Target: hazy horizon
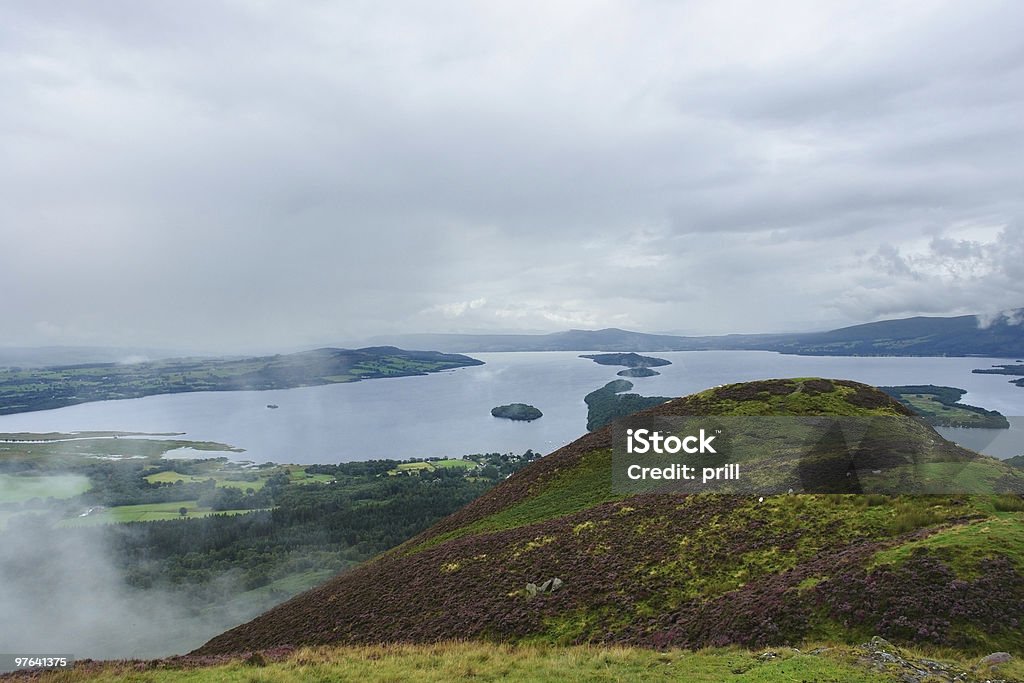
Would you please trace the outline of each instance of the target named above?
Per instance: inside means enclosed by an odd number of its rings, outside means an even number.
[[[914,315],[988,314],[1024,303],[1024,167],[1024,51],[1018,36],[1024,5],[1008,2],[676,3],[517,3],[346,4],[113,1],[100,6],[16,1],[0,6],[0,89],[8,106],[0,114],[0,174],[6,193],[0,212],[0,312],[5,322],[0,347],[89,346],[231,352],[306,348],[405,333],[538,333],[611,327],[678,334],[811,331]]]
[[[503,330],[452,332],[448,331],[430,332],[412,332],[388,335],[374,335],[364,338],[272,347],[266,346],[235,346],[228,348],[180,347],[96,346],[62,345],[26,346],[0,346],[0,364],[18,365],[21,360],[24,365],[47,364],[56,361],[48,360],[48,351],[58,355],[62,352],[81,352],[83,360],[66,362],[107,362],[134,363],[180,355],[229,357],[234,356],[292,353],[326,347],[357,348],[396,344],[421,338],[428,341],[430,337],[461,336],[544,335],[575,331],[599,331],[612,328],[567,328],[555,331],[527,330]],[[1014,326],[1024,324],[1024,308],[998,312],[992,316],[974,314],[981,329],[997,319]],[[674,336],[719,336],[670,331],[629,329],[624,331],[644,334]],[[791,333],[808,333],[829,331],[836,328],[795,330]],[[406,344],[406,349],[435,350],[426,346],[421,347]],[[752,334],[775,334],[780,332],[771,330],[764,330]],[[734,332],[721,334],[747,334]]]

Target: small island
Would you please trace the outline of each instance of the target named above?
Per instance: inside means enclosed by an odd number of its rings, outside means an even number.
[[[583,355],[578,357],[592,360],[596,363],[603,365],[615,365],[633,369],[657,367],[668,365],[672,362],[665,359],[641,355],[632,352],[628,353],[610,353]],[[650,376],[648,375],[630,375],[633,376]]]
[[[660,373],[652,369],[645,367],[633,367],[618,371],[617,376],[634,378],[641,377],[647,377],[660,375]]]
[[[995,365],[990,368],[984,369],[974,369],[972,372],[976,374],[998,374],[1010,376],[1022,376],[1021,379],[1011,379],[1010,383],[1020,387],[1024,388],[1024,361],[1019,360],[1014,364],[1009,364]]]
[[[534,406],[522,403],[515,403],[496,407],[491,410],[491,416],[518,421],[531,421],[542,417],[543,413]]]

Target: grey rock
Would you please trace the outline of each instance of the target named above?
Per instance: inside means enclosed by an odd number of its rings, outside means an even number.
[[[1012,660],[1012,655],[1007,652],[996,652],[983,657],[979,662],[979,666],[999,664],[1006,663]]]
[[[916,683],[935,682],[958,683],[962,681],[973,680],[966,672],[957,670],[944,663],[925,658],[916,658],[907,655],[897,647],[883,638],[876,636],[859,647],[867,655],[859,658],[860,662],[878,672],[896,676],[903,683]]]

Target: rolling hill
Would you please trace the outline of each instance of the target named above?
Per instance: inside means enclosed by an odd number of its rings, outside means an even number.
[[[597,330],[573,330],[548,334],[418,334],[378,339],[401,345],[463,353],[511,351],[584,351],[641,352],[710,350],[762,350],[801,355],[936,356],[987,356],[1005,358],[1024,357],[1024,325],[1019,322],[1024,316],[1024,308],[1006,312],[984,326],[978,316],[934,317],[923,316],[861,324],[828,331],[786,334],[736,334],[713,336],[683,336],[643,333],[613,328]]]
[[[178,358],[132,363],[90,363],[39,368],[0,368],[0,415],[51,409],[95,401],[134,398],[163,394],[205,391],[271,390],[349,382],[376,378],[419,375],[466,366],[481,365],[481,361],[463,355],[424,351],[414,351],[385,346],[356,349],[324,348],[282,355],[241,358]]]
[[[1024,628],[1024,501],[1019,496],[806,494],[769,496],[651,493],[623,496],[612,491],[610,426],[588,434],[527,467],[464,508],[399,547],[207,642],[193,656],[218,656],[292,646],[357,645],[393,642],[426,644],[459,639],[524,643],[625,645],[651,648],[752,647],[820,641],[856,644],[879,635],[898,643],[951,648],[970,655],[1020,648]],[[841,380],[800,379],[764,381],[719,387],[648,409],[647,416],[812,415],[901,416],[909,410],[873,387]],[[898,445],[902,451],[944,449],[991,476],[1019,477],[1023,472],[942,441],[929,427],[908,428]]]

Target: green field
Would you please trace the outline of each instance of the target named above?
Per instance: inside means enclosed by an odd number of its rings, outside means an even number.
[[[144,478],[151,483],[199,482],[214,478],[217,487],[233,487],[243,490],[252,489],[258,492],[266,483],[266,476],[261,476],[252,480],[242,478],[236,473],[226,473],[222,470],[217,470],[207,474],[201,475],[183,474],[172,471],[164,471],[148,475]]]
[[[48,499],[68,501],[64,514],[83,515],[67,517],[59,522],[61,527],[102,525],[123,522],[154,521],[182,518],[180,507],[189,508],[184,518],[205,517],[214,514],[242,514],[250,509],[218,511],[198,505],[196,496],[182,491],[184,500],[103,506],[75,499],[93,489],[93,484],[83,472],[103,461],[121,461],[123,467],[141,467],[144,481],[154,485],[193,485],[213,480],[215,488],[257,493],[264,489],[269,479],[284,473],[293,484],[321,484],[333,482],[335,477],[329,474],[307,473],[303,465],[280,465],[255,467],[217,457],[204,460],[169,460],[161,458],[167,451],[183,447],[210,452],[238,450],[226,444],[170,439],[151,439],[142,434],[119,432],[87,432],[80,434],[49,433],[45,434],[0,434],[0,462],[15,469],[11,472],[0,472],[0,507],[0,530],[6,528],[9,520],[20,515],[42,512]],[[19,472],[17,467],[27,467],[29,471]],[[94,507],[96,512],[82,514]]]
[[[126,522],[155,521],[188,518],[198,518],[218,514],[231,515],[246,514],[254,510],[234,510],[220,511],[199,507],[197,500],[148,504],[119,506],[106,508],[83,517],[77,517],[63,520],[57,526],[66,527],[90,526]],[[179,513],[182,507],[187,508],[187,514],[183,516]]]
[[[242,471],[232,464],[222,464],[209,461],[201,474],[185,474],[173,471],[163,471],[146,475],[145,479],[151,483],[161,483],[168,484],[176,482],[191,483],[213,479],[218,487],[258,491],[262,489],[270,476],[285,471],[293,483],[303,484],[312,483],[326,483],[334,481],[334,477],[324,474],[308,474],[301,465],[289,465],[257,470],[257,479],[248,479],[254,472],[250,470]],[[254,511],[249,509],[233,510],[216,510],[199,506],[197,500],[185,500],[160,503],[112,506],[82,517],[66,519],[59,523],[61,527],[88,526],[125,522],[156,521],[187,518],[198,518],[217,514],[236,515]],[[185,516],[179,514],[182,507],[188,508]]]
[[[234,463],[224,463],[210,462],[201,467],[202,471],[197,474],[183,473],[175,471],[163,471],[150,474],[144,478],[151,483],[170,483],[179,482],[190,483],[206,481],[213,478],[217,487],[231,487],[243,490],[252,489],[257,492],[264,487],[268,478],[283,471],[293,483],[331,483],[335,478],[327,474],[308,474],[302,465],[283,465],[270,468],[250,469],[242,469]]]
[[[307,473],[302,465],[288,465],[283,467],[287,472],[292,483],[328,483],[334,481],[334,477],[326,474],[313,474]]]
[[[403,463],[388,472],[390,475],[405,474],[421,471],[431,471],[442,468],[455,469],[463,469],[467,470],[477,468],[478,464],[470,460],[456,459],[446,459],[444,460],[438,460],[415,462]]]

